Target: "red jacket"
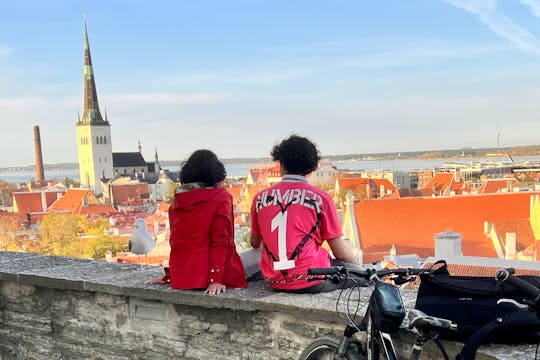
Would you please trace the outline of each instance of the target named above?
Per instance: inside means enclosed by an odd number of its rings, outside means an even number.
[[[174,197],[172,205],[169,210],[171,251],[170,256],[170,278],[172,288],[181,289],[206,289],[210,283],[220,283],[230,288],[246,287],[246,276],[234,242],[234,234],[232,196],[223,188],[201,188],[178,193]]]

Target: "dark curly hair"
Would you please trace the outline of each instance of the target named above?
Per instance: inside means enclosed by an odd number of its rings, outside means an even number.
[[[320,154],[315,144],[308,139],[297,135],[291,135],[290,137],[283,140],[279,144],[274,146],[271,152],[271,155],[274,161],[279,161],[281,166],[286,169],[287,173],[304,176],[316,170],[320,159]]]
[[[215,187],[226,178],[226,171],[223,164],[212,151],[204,149],[194,151],[186,162],[182,166],[180,173],[180,180],[182,184],[198,182],[203,183],[207,186]]]

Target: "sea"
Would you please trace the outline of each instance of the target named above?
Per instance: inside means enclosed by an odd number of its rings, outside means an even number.
[[[517,163],[535,163],[540,164],[540,156],[513,157],[511,160],[509,157],[498,157],[465,157],[433,159],[405,159],[383,160],[364,160],[360,159],[356,160],[330,161],[336,168],[344,170],[364,170],[368,171],[383,170],[403,171],[425,169],[436,169],[446,164],[458,164],[469,165],[476,163],[511,164],[512,160]],[[15,184],[23,183],[36,178],[35,170],[27,169],[0,169],[0,180]],[[225,165],[228,177],[236,178],[246,176],[250,169],[263,166],[263,163],[227,163]],[[70,168],[68,169],[45,169],[45,178],[49,180],[61,180],[67,178],[79,181],[79,172],[78,168]],[[175,171],[179,171],[179,166],[164,166],[165,170]]]

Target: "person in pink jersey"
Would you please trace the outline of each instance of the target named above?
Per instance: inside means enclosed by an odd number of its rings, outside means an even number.
[[[267,283],[275,289],[285,291],[315,293],[343,288],[344,284],[337,284],[324,280],[308,281],[306,277],[308,269],[314,267],[329,267],[333,265],[355,266],[356,262],[348,242],[342,238],[342,233],[336,210],[329,194],[309,184],[306,177],[317,168],[320,156],[315,144],[303,137],[292,135],[273,148],[271,153],[273,160],[279,162],[282,178],[280,182],[259,192],[254,198],[251,209],[251,244],[254,249],[260,249],[260,270]],[[326,240],[335,258],[331,259],[330,254],[322,245]]]

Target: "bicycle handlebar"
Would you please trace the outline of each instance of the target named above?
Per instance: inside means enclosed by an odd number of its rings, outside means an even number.
[[[506,269],[502,269],[498,270],[495,276],[496,280],[501,282],[505,282],[517,288],[522,290],[532,297],[534,302],[538,305],[540,305],[540,289],[526,281],[513,275],[515,273],[515,269],[511,268]]]
[[[309,268],[308,270],[308,274],[311,275],[322,275],[329,276],[336,275],[340,273],[340,269],[337,267],[331,267],[329,268]]]
[[[351,275],[355,277],[368,279],[375,275],[378,277],[382,277],[393,274],[403,276],[407,276],[418,275],[427,272],[427,270],[423,269],[406,268],[390,269],[377,270],[373,269],[369,269],[365,270],[354,268],[350,268],[339,266],[333,266],[335,267],[323,268],[312,268],[308,269],[308,275],[322,275],[326,276],[345,275]]]

